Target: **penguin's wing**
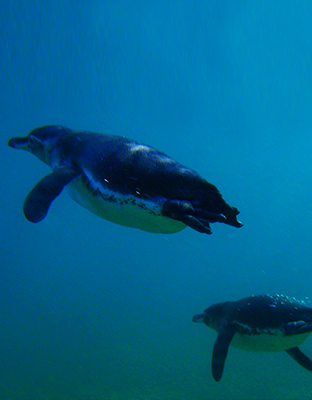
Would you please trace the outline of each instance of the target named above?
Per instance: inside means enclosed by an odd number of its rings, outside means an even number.
[[[286,324],[284,330],[285,328],[285,336],[297,335],[300,334],[312,332],[312,323],[308,323],[302,320],[297,321],[291,322]]]
[[[61,167],[38,182],[38,183],[31,191],[26,198],[24,204],[24,213],[26,218],[30,221],[36,223],[44,219],[53,200],[62,192],[63,188],[73,180],[80,176],[81,172],[75,169],[67,167]]]
[[[231,326],[225,326],[219,333],[217,338],[213,349],[212,362],[212,371],[213,377],[217,382],[221,379],[223,372],[224,366],[228,351],[229,346],[232,339],[234,335],[237,331],[235,327]]]
[[[303,353],[301,351],[298,347],[294,347],[287,350],[286,351],[296,362],[306,369],[310,371],[312,371],[312,360]]]

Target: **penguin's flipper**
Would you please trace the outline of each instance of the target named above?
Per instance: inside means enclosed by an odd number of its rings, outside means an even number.
[[[306,369],[310,371],[312,371],[312,360],[303,353],[301,351],[298,347],[293,347],[295,348],[287,349],[286,351],[296,362]]]
[[[63,188],[73,180],[80,176],[81,172],[75,169],[66,167],[61,167],[38,182],[38,183],[31,191],[26,198],[24,204],[24,213],[26,218],[30,221],[36,223],[44,219],[53,200],[62,192]]]
[[[220,381],[223,373],[224,366],[228,351],[229,346],[232,339],[237,330],[233,327],[227,327],[220,331],[215,343],[213,350],[212,363],[212,371],[213,377],[216,381]]]
[[[310,323],[308,323],[302,320],[298,320],[300,321],[291,322],[285,325],[285,336],[297,335],[300,334],[312,332],[312,324]]]

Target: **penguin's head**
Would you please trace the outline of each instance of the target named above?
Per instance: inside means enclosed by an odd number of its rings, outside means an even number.
[[[206,312],[207,310],[204,313],[195,315],[192,319],[193,322],[198,323],[205,323],[205,325],[209,327],[214,328],[214,320],[210,314]]]
[[[50,165],[51,153],[55,147],[60,137],[64,135],[64,133],[70,133],[71,129],[60,126],[50,125],[48,126],[40,127],[33,130],[25,137],[16,137],[9,140],[8,143],[9,146],[18,149],[22,149],[30,152],[42,161]]]
[[[229,302],[225,302],[227,303],[223,303],[215,304],[207,308],[202,314],[198,314],[193,317],[192,321],[198,323],[205,323],[205,325],[213,329],[218,331],[220,323],[221,322],[223,321],[224,317],[226,314],[226,309]]]
[[[197,314],[193,316],[192,321],[196,323],[204,323],[205,321],[205,317],[207,317],[205,313],[201,313],[203,314]]]

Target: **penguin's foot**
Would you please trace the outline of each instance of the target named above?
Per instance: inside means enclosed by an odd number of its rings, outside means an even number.
[[[219,222],[227,223],[227,218],[222,214],[216,213],[208,211],[198,208],[194,208],[191,202],[182,200],[169,200],[164,204],[162,212],[163,215],[173,219],[178,220],[182,222],[198,232],[209,234],[212,234],[210,223]]]

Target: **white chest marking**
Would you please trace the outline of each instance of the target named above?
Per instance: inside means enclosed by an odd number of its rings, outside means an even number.
[[[264,333],[257,335],[250,335],[238,333],[235,334],[231,342],[231,345],[236,348],[247,351],[260,352],[274,352],[283,351],[300,345],[307,339],[310,334],[310,332],[298,335],[285,336],[280,332],[276,330],[275,334]]]
[[[92,192],[84,185],[81,176],[67,185],[67,189],[72,199],[82,206],[98,216],[104,219],[118,224],[135,228],[154,233],[174,233],[180,231],[187,226],[181,222],[162,216],[162,204],[146,200],[138,196],[126,195],[120,194],[105,188],[97,182],[88,177],[92,183]]]

